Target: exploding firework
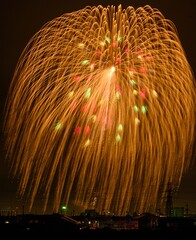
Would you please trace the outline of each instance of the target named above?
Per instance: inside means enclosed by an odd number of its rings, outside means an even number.
[[[116,8],[112,6],[104,7],[89,7],[58,17],[47,23],[32,37],[20,57],[13,78],[6,107],[5,127],[7,152],[11,166],[12,175],[20,178],[18,193],[29,200],[29,210],[33,208],[36,198],[41,195],[44,200],[42,208],[45,213],[51,198],[53,205],[53,211],[58,212],[62,203],[77,209],[95,208],[99,213],[104,209],[119,215],[124,214],[128,211],[154,211],[158,207],[162,206],[161,194],[169,182],[179,186],[183,175],[190,168],[195,129],[195,84],[193,74],[180,41],[174,24],[169,20],[165,19],[159,10],[146,6],[135,9],[130,6],[124,10],[121,5]]]

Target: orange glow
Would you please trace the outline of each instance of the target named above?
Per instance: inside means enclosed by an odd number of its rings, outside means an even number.
[[[163,199],[161,195],[166,189],[168,181],[179,186],[183,175],[189,169],[191,162],[191,155],[195,134],[195,82],[192,71],[186,57],[173,23],[165,18],[159,10],[146,6],[135,9],[131,6],[123,10],[120,4],[117,8],[113,6],[103,7],[88,7],[71,13],[65,14],[45,24],[32,38],[24,50],[18,62],[10,89],[7,105],[7,113],[5,119],[5,132],[7,136],[7,151],[13,176],[19,176],[20,182],[18,189],[20,196],[25,196],[29,201],[29,212],[33,207],[36,198],[42,191],[43,195],[43,213],[48,208],[49,199],[53,198],[53,211],[58,212],[62,204],[83,210],[91,207],[91,199],[97,198],[94,206],[99,213],[103,209],[119,215],[124,214],[128,211],[136,212],[152,212],[163,206]]]

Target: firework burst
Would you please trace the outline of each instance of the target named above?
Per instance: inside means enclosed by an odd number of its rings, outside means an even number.
[[[182,176],[190,166],[195,130],[195,84],[193,74],[181,44],[174,24],[163,16],[159,10],[146,6],[135,9],[131,6],[123,10],[120,4],[117,8],[113,6],[103,7],[89,7],[58,17],[44,25],[31,39],[21,55],[12,82],[6,107],[5,127],[7,152],[10,160],[12,175],[21,177],[18,191],[21,196],[26,196],[29,200],[29,209],[31,210],[38,195],[42,194],[44,199],[43,210],[45,212],[49,203],[49,198],[53,198],[53,210],[58,211],[63,202],[74,208],[86,209],[94,207],[99,212],[105,209],[120,215],[128,210],[141,212],[154,210],[162,205],[161,194],[169,181],[179,186]]]

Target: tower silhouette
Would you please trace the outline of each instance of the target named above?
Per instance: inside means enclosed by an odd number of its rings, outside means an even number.
[[[171,182],[168,182],[166,192],[166,216],[172,216],[173,204],[173,194],[177,191],[177,187],[174,187],[173,189],[172,184]]]

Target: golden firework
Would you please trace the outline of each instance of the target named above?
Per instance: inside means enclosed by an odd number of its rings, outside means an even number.
[[[128,210],[141,212],[154,211],[158,207],[162,206],[163,201],[160,197],[169,181],[179,186],[183,175],[190,168],[195,130],[195,82],[192,71],[180,41],[174,24],[165,18],[158,9],[154,9],[147,5],[136,9],[130,6],[124,10],[120,4],[117,8],[113,6],[103,7],[89,7],[58,17],[47,23],[33,36],[24,50],[18,62],[10,89],[5,120],[5,131],[7,135],[7,151],[12,167],[13,176],[20,176],[19,194],[28,198],[30,202],[29,209],[31,210],[37,197],[41,194],[44,199],[43,210],[45,212],[52,197],[53,211],[58,212],[62,202],[79,209],[94,208],[99,212],[105,209],[118,215],[125,214]]]

